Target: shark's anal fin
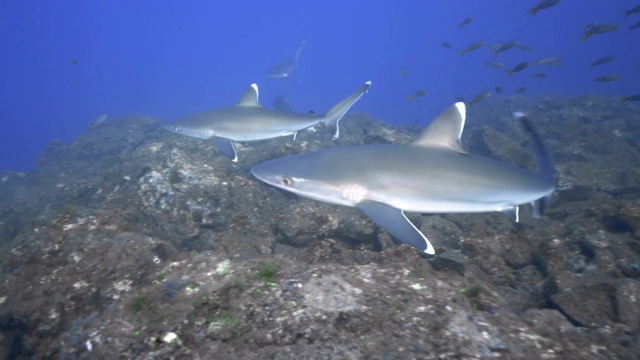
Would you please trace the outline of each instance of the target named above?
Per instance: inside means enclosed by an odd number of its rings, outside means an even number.
[[[514,221],[517,222],[519,222],[519,206],[512,206],[514,207],[507,208],[502,210],[502,212]]]
[[[358,207],[373,221],[397,239],[419,250],[428,254],[435,254],[434,248],[428,240],[407,218],[402,210],[395,208],[383,203],[370,201],[359,203]]]
[[[232,160],[232,161],[237,162],[238,159],[236,151],[233,145],[229,139],[221,137],[212,137],[211,140],[213,144],[217,147],[219,151]]]

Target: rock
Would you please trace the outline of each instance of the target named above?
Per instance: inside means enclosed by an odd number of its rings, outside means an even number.
[[[615,293],[617,309],[618,321],[628,326],[633,330],[638,330],[640,327],[640,281],[627,278],[618,280]]]
[[[529,206],[522,205],[518,224],[501,214],[407,214],[408,218],[433,242],[438,256],[429,256],[396,241],[356,209],[290,197],[253,179],[249,171],[253,164],[280,156],[345,145],[410,142],[419,132],[418,127],[394,127],[364,114],[348,114],[341,122],[341,137],[335,140],[328,131],[300,132],[295,142],[288,138],[236,145],[241,160],[237,164],[220,155],[210,142],[173,135],[163,129],[159,120],[147,117],[110,118],[89,128],[69,144],[52,143],[32,173],[0,173],[0,358],[207,358],[214,354],[222,359],[305,358],[490,358],[539,359],[636,358],[640,350],[638,310],[640,262],[640,209],[636,194],[640,172],[638,146],[640,114],[634,104],[621,104],[618,99],[589,96],[573,98],[523,98],[493,97],[471,109],[463,142],[473,151],[535,169],[535,162],[525,137],[512,120],[512,111],[524,111],[533,119],[557,160],[559,191],[552,199],[547,216],[533,221]]]
[[[602,326],[602,324],[611,324],[616,320],[615,307],[612,296],[615,292],[615,287],[610,283],[603,283],[588,285],[582,285],[574,282],[572,286],[565,288],[557,294],[551,296],[552,301],[570,320],[578,325],[592,328]]]
[[[453,250],[445,250],[444,252],[437,254],[436,258],[431,261],[431,265],[438,271],[451,270],[458,272],[460,275],[464,276],[465,270],[465,265],[467,261],[465,257],[461,252]]]

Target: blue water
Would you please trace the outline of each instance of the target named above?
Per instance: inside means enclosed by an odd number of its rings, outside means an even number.
[[[273,98],[284,91],[284,83],[264,76],[270,68],[293,54],[303,40],[307,43],[286,87],[288,99],[294,110],[323,112],[368,80],[374,81],[370,91],[352,109],[395,124],[425,123],[455,100],[455,96],[471,97],[500,84],[505,96],[522,86],[529,88],[522,96],[545,94],[564,96],[591,94],[616,96],[640,94],[640,29],[629,31],[629,26],[640,20],[640,13],[624,19],[624,11],[638,5],[640,0],[567,0],[532,17],[526,13],[539,0],[341,1],[231,1],[227,2],[207,1],[0,1],[0,124],[0,170],[29,170],[50,141],[57,139],[69,142],[101,115],[144,114],[169,120],[193,112],[232,105],[252,82],[259,84],[262,104],[270,106]],[[497,57],[510,68],[522,61],[533,61],[552,56],[565,57],[564,66],[530,68],[509,78],[504,71],[484,66],[495,58],[486,46],[461,57],[457,51],[480,39],[488,44],[517,40],[533,49],[533,53],[512,49]],[[623,24],[621,30],[580,41],[585,24],[592,22]],[[605,55],[619,56],[614,62],[592,69],[587,64]],[[595,83],[593,78],[613,73],[622,77],[615,83]],[[428,94],[410,101],[406,97],[419,89],[426,89]],[[529,79],[529,75],[539,71],[547,73],[547,79]],[[474,18],[468,26],[457,27],[466,17]],[[453,51],[440,47],[443,41],[452,43]]]

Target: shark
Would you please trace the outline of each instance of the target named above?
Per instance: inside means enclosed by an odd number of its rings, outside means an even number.
[[[277,188],[308,198],[332,204],[358,208],[376,224],[397,239],[427,254],[435,254],[434,247],[424,234],[406,217],[405,212],[426,213],[460,213],[503,212],[515,221],[519,221],[519,206],[530,203],[534,206],[533,216],[540,217],[556,187],[555,170],[553,160],[537,132],[526,115],[519,113],[514,114],[531,136],[534,150],[538,160],[539,171],[534,171],[496,160],[471,154],[466,150],[461,141],[466,115],[466,108],[463,102],[457,102],[435,118],[416,140],[408,144],[384,144],[344,146],[269,160],[253,167],[250,172],[258,179]]]
[[[306,41],[303,41],[297,50],[293,58],[285,60],[285,61],[277,65],[267,72],[267,77],[274,78],[287,78],[291,73],[297,66],[298,59],[302,51]]]
[[[163,127],[175,133],[195,138],[210,140],[219,151],[235,162],[239,161],[237,153],[232,141],[246,142],[263,140],[292,135],[295,141],[297,132],[308,129],[313,131],[318,126],[324,126],[334,130],[334,137],[339,138],[339,122],[344,115],[369,89],[372,81],[367,81],[356,91],[339,102],[324,114],[306,113],[300,113],[264,108],[259,102],[259,92],[257,84],[252,84],[234,106],[188,115]]]

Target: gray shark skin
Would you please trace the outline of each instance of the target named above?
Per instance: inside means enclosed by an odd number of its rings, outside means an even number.
[[[287,60],[277,65],[267,72],[266,76],[272,78],[287,78],[291,73],[297,66],[298,59],[300,55],[305,44],[304,40],[296,52],[293,58]]]
[[[409,144],[362,145],[334,148],[271,160],[254,166],[251,171],[254,176],[265,183],[301,196],[333,204],[360,208],[369,218],[396,238],[428,254],[435,254],[435,249],[425,236],[406,218],[404,212],[431,213],[472,213],[502,211],[518,222],[519,205],[533,203],[535,208],[534,215],[539,214],[556,187],[553,162],[536,132],[522,113],[513,114],[520,120],[531,135],[542,173],[536,172],[491,159],[469,154],[460,141],[465,121],[466,109],[464,103],[460,102],[447,109],[427,127],[417,140]]]
[[[240,141],[245,142],[269,139],[283,136],[294,135],[294,140],[298,131],[313,128],[318,125],[323,124],[334,130],[334,138],[339,137],[339,122],[342,117],[361,96],[368,91],[372,81],[368,81],[356,91],[341,101],[324,114],[320,115],[309,113],[297,113],[268,109],[259,104],[258,96],[259,92],[257,84],[252,84],[235,106],[189,115],[165,126],[166,129],[178,134],[196,138],[209,140],[225,155],[236,163],[238,159],[236,151],[231,141]]]

